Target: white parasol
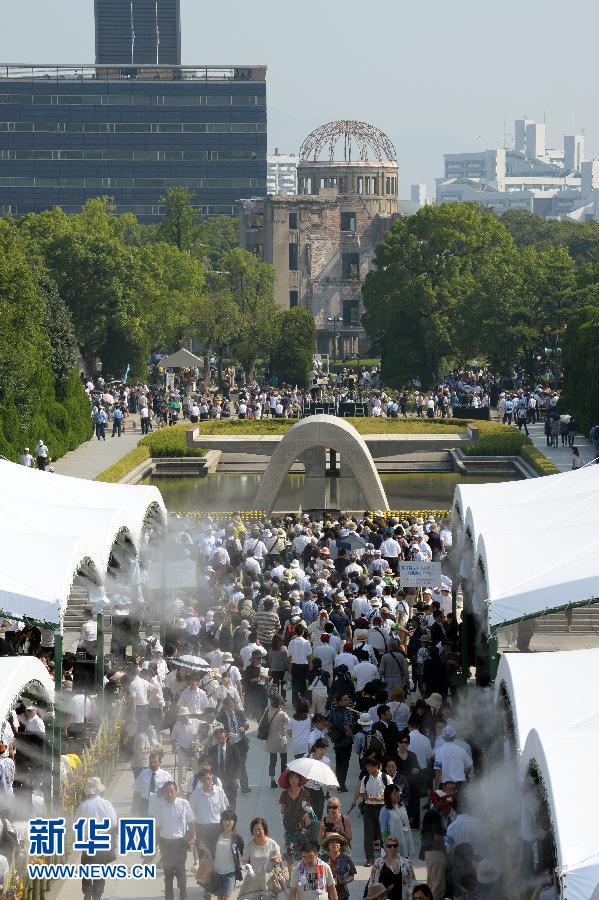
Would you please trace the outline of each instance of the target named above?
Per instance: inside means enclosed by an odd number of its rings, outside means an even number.
[[[289,771],[293,771],[312,781],[322,784],[323,786],[337,788],[339,784],[334,772],[330,767],[321,761],[310,758],[301,758],[288,762],[287,767]]]

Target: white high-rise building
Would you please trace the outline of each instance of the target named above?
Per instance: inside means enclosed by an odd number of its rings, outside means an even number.
[[[298,163],[298,157],[294,154],[287,155],[279,153],[278,148],[275,148],[275,154],[267,156],[267,195],[296,195],[298,192],[297,171]]]
[[[566,168],[571,170],[573,173],[580,174],[584,157],[584,137],[581,135],[564,135],[564,164]]]
[[[594,164],[584,163],[584,137],[580,135],[564,135],[563,149],[546,147],[546,124],[523,118],[515,121],[514,148],[444,155],[445,176],[436,180],[436,202],[475,202],[492,208],[499,213],[516,208],[523,208],[547,217],[586,220],[593,217],[595,208],[599,209],[599,184],[595,185],[597,169]]]
[[[428,201],[427,195],[428,191],[426,184],[412,184],[410,188],[410,198],[411,202],[416,203],[421,207],[427,205]]]

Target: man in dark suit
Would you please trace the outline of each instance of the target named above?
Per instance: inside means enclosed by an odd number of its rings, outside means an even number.
[[[382,704],[377,707],[378,720],[374,725],[373,731],[379,732],[385,744],[386,757],[397,755],[397,746],[399,738],[399,731],[397,726],[392,719],[392,709],[386,704]]]
[[[231,697],[227,696],[218,713],[219,720],[224,726],[229,735],[229,746],[235,746],[239,754],[241,767],[240,773],[241,793],[246,794],[251,792],[248,782],[246,763],[249,747],[249,741],[246,734],[249,727],[243,710],[239,709]]]
[[[229,735],[225,728],[221,727],[214,731],[215,744],[207,751],[212,763],[214,775],[219,777],[230,804],[230,808],[235,810],[236,806],[237,793],[240,785],[241,763],[239,752],[234,744],[229,743]]]
[[[437,646],[438,642],[442,644],[446,642],[447,638],[444,625],[444,613],[440,610],[434,610],[433,617],[434,621],[430,629],[431,642],[432,646]]]

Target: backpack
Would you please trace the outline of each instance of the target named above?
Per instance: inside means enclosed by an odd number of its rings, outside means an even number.
[[[382,761],[386,755],[386,747],[381,734],[377,731],[371,730],[370,732],[365,734],[364,748],[360,757],[360,765],[362,766],[365,759],[372,754],[376,754]]]

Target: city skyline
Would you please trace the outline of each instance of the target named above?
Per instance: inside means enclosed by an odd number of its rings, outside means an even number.
[[[562,133],[585,132],[585,158],[599,157],[599,130],[595,124],[594,91],[599,65],[593,51],[593,33],[599,22],[599,9],[589,0],[580,3],[570,39],[575,36],[575,65],[547,57],[547,46],[555,46],[556,26],[563,9],[555,0],[529,2],[526,9],[512,0],[480,17],[480,5],[471,0],[454,0],[450,17],[439,18],[439,5],[427,0],[417,8],[392,8],[381,18],[364,19],[364,8],[354,0],[329,2],[325,7],[309,0],[287,24],[274,0],[265,0],[258,9],[236,1],[203,7],[197,0],[182,0],[182,64],[254,63],[268,65],[268,152],[296,153],[305,135],[322,122],[342,117],[367,120],[387,133],[398,148],[400,197],[409,198],[411,182],[425,182],[434,197],[434,179],[443,175],[443,155],[513,145],[511,122],[524,115],[547,122],[547,144],[560,146]],[[53,4],[24,0],[15,5],[2,0],[3,28],[0,38],[1,62],[88,63],[94,60],[93,0],[60,0]],[[385,43],[382,35],[398,35]]]

